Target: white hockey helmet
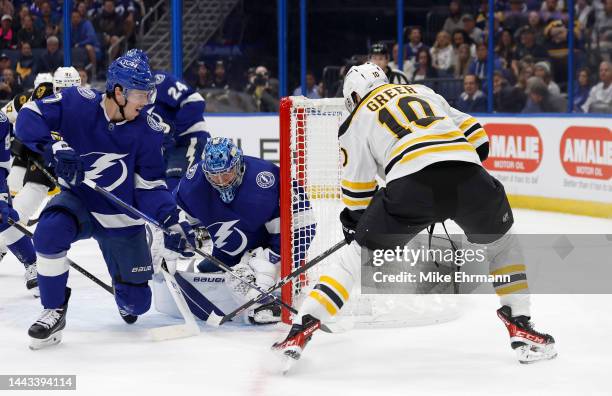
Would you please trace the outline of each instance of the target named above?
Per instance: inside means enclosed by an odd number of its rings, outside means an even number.
[[[384,71],[378,66],[371,62],[367,62],[361,65],[351,67],[344,79],[343,90],[343,94],[346,107],[351,113],[358,103],[356,103],[354,94],[358,94],[361,100],[368,93],[379,86],[390,83]]]
[[[38,73],[35,78],[34,83],[34,89],[38,88],[41,84],[46,83],[54,84],[53,83],[53,76],[49,73]]]
[[[81,86],[81,80],[79,72],[73,67],[59,67],[55,72],[53,76],[53,84],[54,94],[60,91],[64,88],[76,86]]]

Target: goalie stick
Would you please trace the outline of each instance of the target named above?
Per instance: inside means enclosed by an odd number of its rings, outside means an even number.
[[[66,259],[69,265],[102,288],[110,293],[114,295],[114,290],[112,286],[108,285],[91,273],[67,257]],[[28,230],[25,226],[18,222],[10,218],[7,220],[10,225],[14,227],[25,235],[31,238],[33,236],[32,232]]]
[[[207,323],[215,326],[219,326],[232,319],[236,316],[240,314],[263,298],[266,297],[292,280],[296,278],[338,250],[346,244],[346,240],[342,240],[307,263],[280,280],[274,285],[258,296],[248,301],[231,312],[223,316],[220,316],[213,312],[208,316]]]

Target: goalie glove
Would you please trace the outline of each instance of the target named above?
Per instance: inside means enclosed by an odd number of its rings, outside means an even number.
[[[280,256],[268,248],[264,249],[260,247],[253,251],[253,255],[248,262],[249,265],[253,270],[255,277],[255,282],[261,289],[266,290],[275,284],[278,278],[279,272],[279,265],[276,264],[280,261]]]

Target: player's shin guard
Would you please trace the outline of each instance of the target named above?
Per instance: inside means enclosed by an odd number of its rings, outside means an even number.
[[[494,287],[502,306],[509,306],[512,310],[514,316],[530,316],[530,297],[527,279],[525,260],[521,246],[516,235],[509,232],[497,241],[487,245],[487,257],[489,260],[489,269],[491,275],[508,275],[508,281],[494,283]]]
[[[26,223],[36,212],[47,196],[49,189],[47,186],[40,184],[31,182],[27,182],[15,197],[12,203],[13,207],[18,213],[20,218]]]
[[[504,306],[497,311],[497,315],[505,325],[509,333],[512,348],[516,351],[519,362],[523,364],[533,363],[542,360],[548,360],[556,357],[557,353],[555,349],[555,341],[553,337],[547,334],[538,332],[534,329],[529,317],[521,315],[520,316],[514,315],[512,309],[508,306]]]
[[[38,254],[38,281],[42,306],[46,309],[57,309],[63,305],[65,298],[69,267],[64,253],[56,257],[48,257]]]

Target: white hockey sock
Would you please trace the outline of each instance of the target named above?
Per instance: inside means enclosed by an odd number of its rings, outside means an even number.
[[[15,194],[19,192],[23,186],[23,182],[25,175],[26,171],[26,167],[16,166],[12,166],[9,174],[7,178],[7,181],[11,194]]]
[[[45,199],[49,190],[48,187],[38,183],[28,182],[22,188],[13,200],[13,208],[17,211],[22,222],[26,223],[38,209]]]
[[[333,262],[330,269],[320,276],[316,285],[308,294],[300,308],[298,314],[294,320],[294,323],[301,324],[303,315],[310,315],[324,322],[336,315],[346,303],[352,290],[354,283],[359,279],[360,273],[360,247],[355,241],[349,246],[345,246],[332,257]]]

